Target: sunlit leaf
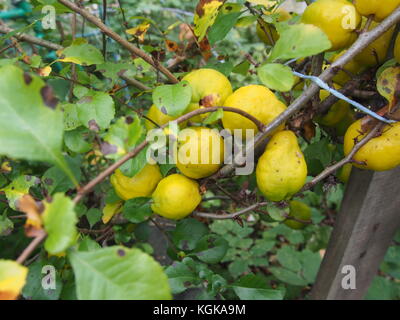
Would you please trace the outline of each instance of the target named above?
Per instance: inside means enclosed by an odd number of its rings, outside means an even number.
[[[0,260],[0,300],[13,300],[17,299],[21,291],[25,284],[28,272],[28,268],[25,267],[12,260]]]

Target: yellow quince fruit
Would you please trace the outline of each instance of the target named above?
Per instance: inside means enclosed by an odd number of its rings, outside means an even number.
[[[268,124],[286,109],[286,105],[277,98],[271,90],[261,85],[248,85],[238,89],[226,99],[225,106],[240,109],[248,113],[256,118],[266,125]],[[222,122],[224,128],[232,131],[235,129],[243,129],[242,136],[245,137],[245,129],[253,129],[255,133],[259,132],[257,126],[250,120],[236,113],[224,111]],[[282,124],[278,130],[284,129],[285,124]]]
[[[291,131],[286,130],[276,133],[267,144],[265,151],[259,159],[256,169],[256,177],[258,188],[269,201],[280,201],[288,199],[300,190],[305,184],[307,176],[307,166],[302,152],[299,146],[296,135]]]
[[[272,46],[279,39],[279,35],[274,25],[263,21],[262,23],[258,22],[257,21],[256,32],[258,37],[266,44]],[[279,22],[288,21],[291,17],[291,16],[286,10],[279,8],[277,8],[277,9],[271,12],[264,12],[265,15],[278,14],[279,16],[277,20]],[[269,33],[270,37],[266,34],[265,30]],[[271,37],[273,41],[273,44],[270,39],[270,38]]]
[[[302,229],[308,224],[302,222],[291,219],[290,218],[291,217],[307,222],[311,222],[311,209],[309,206],[302,202],[296,200],[292,200],[289,204],[289,218],[287,219],[284,222],[284,224],[293,229]]]
[[[192,71],[183,77],[182,81],[188,81],[192,89],[192,97],[191,102],[187,108],[187,112],[202,108],[219,106],[223,106],[226,99],[232,92],[232,87],[230,82],[227,77],[220,72],[213,69],[204,68]],[[193,122],[200,122],[209,115],[204,113],[203,115],[189,119]]]
[[[392,169],[400,165],[400,123],[396,123],[387,125],[382,129],[381,135],[374,138],[369,141],[357,151],[353,159],[359,163],[354,163],[353,165],[359,168],[377,171],[384,171]],[[344,138],[344,152],[346,156],[350,153],[356,143],[357,142],[362,140],[369,132],[362,133],[361,119],[352,124],[347,131]],[[358,164],[363,162],[366,164]]]
[[[337,174],[337,177],[341,182],[346,183],[348,182],[352,169],[352,164],[348,163],[344,165],[344,166],[340,168]]]
[[[153,121],[159,126],[161,126],[167,123],[176,119],[178,117],[173,117],[166,114],[165,114],[161,111],[153,104],[148,111],[146,115],[147,117]],[[157,128],[155,124],[150,121],[146,119],[145,122],[145,126],[147,130],[149,130]]]
[[[123,174],[120,169],[117,169],[110,179],[116,193],[122,200],[127,200],[139,197],[146,197],[150,196],[156,187],[158,183],[162,178],[162,174],[158,165],[146,164],[139,173],[132,177],[128,177]]]
[[[376,40],[369,45],[360,53],[354,57],[354,61],[360,65],[367,67],[371,67],[384,62],[386,58],[395,26],[392,26],[391,28]],[[372,22],[369,28],[371,30],[377,27],[380,23]],[[367,19],[364,18],[361,28],[366,24]]]
[[[178,135],[178,146],[176,164],[177,162],[177,167],[185,176],[196,179],[207,177],[216,172],[222,166],[224,159],[224,141],[223,139],[216,129],[212,129],[205,127],[189,127],[180,131]]]
[[[374,14],[374,20],[378,22],[382,21],[392,13],[400,4],[400,0],[387,0],[383,1],[379,0],[353,0],[354,4],[358,12],[363,16],[367,17]]]
[[[0,300],[16,300],[20,294],[21,291],[26,283],[28,272],[28,268],[14,261],[10,260],[6,260],[0,259]]]
[[[308,6],[304,12],[301,20],[303,23],[315,25],[324,31],[332,44],[331,51],[334,51],[348,47],[356,40],[357,36],[355,32],[361,21],[361,16],[356,10],[352,3],[346,0],[317,0]]]
[[[339,100],[339,101],[332,105],[326,115],[319,117],[316,118],[316,122],[324,126],[331,127],[332,127],[338,124],[346,115],[350,110],[350,105],[346,102],[342,100]],[[320,93],[320,97],[321,101],[327,98],[330,94],[329,92],[325,90],[321,90]],[[340,86],[336,85],[334,85],[335,89],[340,89]]]
[[[166,218],[176,220],[181,219],[189,215],[198,206],[201,201],[201,196],[199,190],[199,186],[197,182],[179,174],[172,174],[160,181],[152,196],[153,203],[152,203],[151,207],[154,212]]]

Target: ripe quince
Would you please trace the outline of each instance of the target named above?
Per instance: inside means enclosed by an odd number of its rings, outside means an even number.
[[[277,98],[271,90],[261,85],[248,85],[238,89],[226,99],[225,106],[240,109],[245,111],[259,120],[265,125],[269,123],[273,120],[286,109],[286,105]],[[236,113],[228,112],[224,112],[222,122],[225,129],[233,130],[238,129],[246,130],[247,129],[253,129],[254,133],[258,132],[257,126],[250,120]],[[277,129],[280,130],[284,128],[284,123]],[[245,136],[245,132],[243,132],[243,136]]]
[[[172,174],[160,181],[152,196],[153,203],[152,203],[151,207],[154,212],[166,218],[177,220],[185,217],[191,213],[198,206],[201,201],[201,196],[199,190],[199,186],[197,182],[179,174]]]
[[[351,61],[346,64],[343,68],[345,70],[341,70],[334,76],[333,81],[338,84],[342,86],[346,84],[351,78],[349,74],[349,73],[354,75],[358,74],[366,69],[366,66],[363,66],[353,59]],[[342,50],[339,54],[335,55],[332,61],[334,62],[340,58],[347,50]]]
[[[400,123],[398,122],[393,124],[387,125],[383,128],[381,135],[370,140],[362,147],[358,150],[353,159],[359,163],[354,163],[353,165],[359,168],[377,171],[383,171],[392,169],[400,165]],[[362,124],[361,119],[352,124],[347,131],[344,140],[344,152],[346,156],[350,153],[356,143],[357,142],[362,140],[368,132],[363,133],[362,128]],[[359,164],[363,162],[366,164]]]
[[[191,102],[187,108],[187,112],[195,110],[199,108],[208,107],[223,106],[226,99],[232,92],[232,87],[230,82],[227,77],[220,72],[213,69],[204,68],[202,69],[194,70],[183,77],[182,81],[188,81],[192,89],[192,95]],[[191,119],[192,122],[201,122],[208,115],[206,114]]]
[[[272,46],[279,39],[279,35],[274,25],[263,21],[262,23],[258,22],[257,21],[256,32],[258,37],[266,44]],[[283,9],[278,8],[272,12],[264,12],[265,15],[278,14],[279,16],[277,20],[280,22],[290,20],[291,16],[287,11]],[[274,43],[271,43],[270,38],[265,32],[263,28],[269,33]]]
[[[153,104],[148,111],[146,115],[146,116],[160,126],[161,126],[167,123],[176,119],[178,117],[173,117],[166,114],[165,114],[161,111]],[[150,121],[146,120],[145,121],[145,126],[147,130],[149,130],[157,128],[155,124]]]
[[[141,171],[132,177],[128,177],[123,174],[120,169],[117,169],[110,179],[116,193],[122,200],[127,200],[139,197],[146,197],[150,196],[156,187],[158,183],[162,178],[159,166],[157,165],[146,164]]]
[[[289,217],[290,217],[296,218],[303,221],[311,221],[311,209],[309,206],[302,202],[296,200],[292,200],[289,204]],[[303,229],[306,225],[307,224],[289,218],[284,221],[284,224],[293,229]]]
[[[362,15],[366,17],[371,16],[369,15],[374,15],[374,20],[378,22],[382,21],[392,13],[400,4],[400,0],[386,0],[383,2],[380,0],[353,0],[354,4],[358,12]]]
[[[205,127],[188,127],[188,128],[181,130],[178,135],[178,147],[176,163],[179,170],[188,177],[198,179],[209,176],[216,172],[221,166],[224,160],[224,141],[223,139],[216,129],[212,129]]]
[[[361,53],[354,57],[354,61],[359,64],[367,67],[371,67],[384,62],[390,45],[391,40],[395,27],[394,25],[386,32],[376,40],[366,47]],[[380,23],[372,22],[369,28],[371,30],[377,27]],[[365,25],[367,19],[364,18],[361,28]]]
[[[280,201],[288,199],[297,192],[304,186],[307,176],[307,166],[302,152],[300,148],[295,134],[292,131],[286,130],[275,133],[267,145],[265,151],[259,160],[256,169],[256,178],[258,187],[268,200],[273,201]]]
[[[361,21],[361,17],[352,4],[346,0],[317,0],[308,6],[304,12],[302,18],[302,23],[311,24],[316,26],[323,30],[328,37],[332,44],[331,51],[334,51],[348,47],[356,40],[357,36],[355,32]]]

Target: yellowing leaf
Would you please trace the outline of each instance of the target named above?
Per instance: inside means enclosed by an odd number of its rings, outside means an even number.
[[[0,190],[1,191],[5,192],[5,194],[9,202],[10,207],[15,210],[17,210],[18,205],[17,204],[18,200],[23,196],[29,193],[29,191],[30,187],[36,184],[36,178],[32,176],[25,175],[17,177],[14,181],[4,188]]]
[[[12,167],[10,165],[9,161],[6,161],[2,163],[0,167],[0,172],[4,173],[8,173],[12,171]]]
[[[277,3],[277,1],[261,0],[250,0],[246,1],[249,2],[255,5],[263,5],[264,7],[269,8],[275,6]]]
[[[50,66],[46,66],[46,67],[38,69],[38,74],[41,76],[45,76],[43,77],[50,76],[48,75],[52,72],[52,68]]]
[[[0,300],[13,300],[17,299],[21,291],[25,284],[28,272],[28,268],[25,267],[12,260],[0,260]]]
[[[133,28],[126,30],[126,33],[138,38],[140,42],[143,42],[148,29],[149,29],[150,25],[150,23],[146,22],[146,21]]]
[[[200,0],[196,8],[194,18],[194,32],[200,42],[204,38],[209,27],[214,24],[218,14],[220,8],[224,2],[223,0]]]
[[[40,214],[39,209],[34,199],[28,194],[23,196],[22,196],[18,203],[18,209],[23,212],[27,214],[27,219],[24,228],[25,228],[25,232],[28,237],[35,237],[38,231],[42,230],[42,222]]]
[[[380,94],[388,100],[389,104],[389,112],[393,106],[397,103],[400,96],[400,67],[396,66],[394,67],[390,67],[384,70],[380,75],[377,82],[377,88]]]
[[[117,201],[117,202],[106,204],[105,208],[104,206],[102,213],[103,212],[102,220],[104,224],[106,224],[111,220],[114,215],[121,212],[122,211],[122,207],[123,201]]]

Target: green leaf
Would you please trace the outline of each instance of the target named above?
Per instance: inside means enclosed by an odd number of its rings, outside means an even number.
[[[198,257],[201,261],[208,263],[217,263],[222,260],[225,255],[227,251],[229,246],[227,241],[222,237],[214,235],[206,235],[198,242],[196,247],[194,251],[194,255]]]
[[[224,39],[229,32],[235,25],[237,21],[241,14],[241,12],[235,12],[231,13],[225,14],[220,14],[213,25],[210,28],[208,34],[208,39],[211,45],[215,44],[216,42]]]
[[[69,190],[74,188],[74,184],[70,181],[65,173],[57,167],[51,167],[46,171],[42,177],[42,181],[45,187],[49,194],[53,194],[59,192],[65,192]],[[67,161],[75,176],[78,181],[80,181],[81,174],[80,167],[80,161],[76,161],[77,159],[67,158]]]
[[[87,131],[88,130],[82,127],[71,131],[66,131],[64,137],[64,141],[66,146],[72,151],[78,153],[85,153],[92,149],[92,145],[84,140],[84,135]]]
[[[309,283],[314,283],[315,280],[322,260],[320,254],[317,252],[313,252],[307,249],[297,253],[300,258],[302,263],[302,272],[303,276],[308,282]]]
[[[281,267],[270,267],[269,270],[275,277],[284,282],[292,285],[299,286],[304,286],[308,284],[308,281],[304,279],[298,274],[294,272]]]
[[[94,131],[98,131],[100,129],[107,129],[109,126],[112,119],[114,118],[115,112],[114,102],[112,98],[106,93],[98,91],[90,90],[87,95],[78,101],[77,106],[77,111],[78,117],[82,124],[88,128]]]
[[[130,117],[122,117],[117,120],[113,125],[111,125],[107,133],[104,138],[105,143],[102,144],[102,153],[108,158],[117,159],[124,155],[134,147],[137,143],[144,132],[144,128],[141,124],[140,119],[135,115],[133,119]]]
[[[61,108],[64,112],[64,128],[66,131],[73,130],[77,128],[82,125],[81,121],[79,119],[77,110],[77,106],[75,104],[63,103],[65,104],[61,104]]]
[[[223,109],[218,109],[217,111],[213,112],[207,116],[207,118],[202,122],[205,124],[211,124],[222,118],[224,113],[223,114]]]
[[[169,279],[169,283],[173,294],[178,294],[184,291],[198,282],[198,278],[194,272],[185,264],[181,262],[174,261],[172,265],[166,268],[165,272]]]
[[[36,177],[25,175],[19,176],[15,179],[8,185],[0,190],[4,192],[8,201],[9,201],[9,205],[12,209],[17,210],[18,205],[17,204],[18,200],[23,196],[29,193],[29,189],[33,186],[38,183],[38,179]]]
[[[120,75],[123,74],[127,75],[131,73],[134,74],[136,68],[132,65],[134,64],[125,63],[121,63],[105,62],[104,64],[98,65],[97,66],[96,70],[102,73],[105,77],[110,78],[114,83],[118,80]]]
[[[241,300],[283,300],[284,296],[284,291],[271,289],[266,287],[266,281],[261,277],[253,274],[249,274],[241,278],[232,285],[230,286],[235,292]]]
[[[85,39],[80,38],[75,40],[71,45],[62,50],[56,53],[61,57],[58,61],[66,62],[70,62],[81,65],[85,65],[100,64],[104,63],[104,59],[100,51],[95,47],[87,43]]]
[[[277,251],[277,258],[280,264],[284,267],[295,272],[297,272],[301,270],[302,266],[299,257],[299,253],[291,246],[286,245]]]
[[[147,220],[152,214],[152,210],[150,206],[150,202],[151,198],[144,197],[141,197],[132,199],[126,201],[122,209],[122,212],[123,216],[133,223],[140,223]]]
[[[275,90],[283,92],[287,92],[292,88],[295,82],[295,78],[290,68],[290,67],[281,64],[274,63],[270,64],[266,64],[258,68],[257,71],[258,76],[261,82],[269,88]]]
[[[372,282],[365,297],[366,300],[398,300],[400,297],[400,292],[399,285],[391,281],[390,280],[380,276],[376,276]]]
[[[170,85],[165,85],[159,86],[154,89],[152,99],[153,97],[153,102],[159,110],[165,114],[175,117],[182,115],[191,101],[192,93],[191,87],[187,81],[183,81],[176,84]]]
[[[330,48],[331,44],[326,34],[316,26],[308,24],[298,24],[287,26],[283,29],[278,29],[280,37],[275,44],[268,59],[271,62],[281,59],[291,59],[295,58],[298,59],[318,54]]]
[[[138,249],[131,249],[120,246],[114,246],[87,252],[70,252],[69,257],[75,274],[78,299],[83,300],[137,300],[136,299],[149,300],[171,299],[171,295],[167,277],[162,268],[152,257]]]
[[[7,216],[3,215],[4,216],[0,216],[0,236],[8,236],[12,231],[14,227],[14,224]]]
[[[235,73],[245,76],[246,76],[250,67],[250,62],[246,60],[237,65],[233,68],[232,72]]]
[[[192,250],[195,248],[199,240],[208,233],[207,227],[202,223],[192,218],[186,218],[188,219],[179,220],[176,225],[176,229],[171,232],[173,242],[179,249],[187,251]]]
[[[103,214],[102,213],[98,208],[92,208],[88,210],[85,215],[86,215],[88,221],[91,228],[98,222],[100,221]]]
[[[51,203],[44,202],[45,209],[42,216],[44,227],[48,235],[45,244],[45,249],[51,254],[58,254],[63,252],[71,246],[75,242],[77,234],[76,226],[77,220],[76,214],[74,210],[74,204],[72,200],[61,193],[55,194]]]
[[[121,171],[124,175],[128,177],[132,177],[134,176],[141,171],[148,162],[147,161],[147,150],[149,146],[146,146],[143,150],[139,152],[139,154],[135,157],[125,162],[120,168]]]
[[[55,164],[68,174],[69,178],[77,184],[61,153],[63,129],[63,115],[59,108],[53,109],[56,99],[52,96],[50,87],[45,87],[43,82],[39,77],[26,74],[20,69],[11,65],[0,68],[0,154],[6,155],[16,158],[39,161],[46,161]]]

